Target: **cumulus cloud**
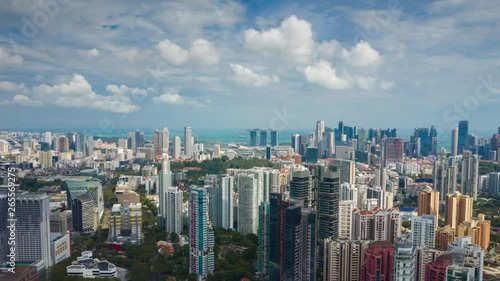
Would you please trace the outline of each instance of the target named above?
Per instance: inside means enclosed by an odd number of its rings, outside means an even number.
[[[22,94],[26,94],[28,91],[28,89],[25,84],[21,83],[22,84],[18,84],[8,81],[0,81],[0,93]]]
[[[340,77],[337,74],[336,69],[332,68],[331,64],[328,61],[321,60],[313,65],[305,67],[304,73],[306,78],[310,83],[314,83],[329,89],[342,90],[349,89],[351,86],[348,79]]]
[[[305,20],[299,19],[293,15],[286,19],[281,23],[280,27],[262,31],[260,32],[254,29],[249,29],[244,32],[245,45],[249,49],[268,55],[277,55],[299,63],[304,63],[308,62],[314,49],[314,37],[311,24]]]
[[[75,73],[68,81],[52,85],[42,84],[29,89],[22,84],[17,84],[10,82],[0,82],[0,88],[6,89],[12,92],[16,89],[25,94],[16,94],[10,101],[11,104],[27,106],[53,106],[75,108],[82,108],[119,113],[127,113],[135,111],[140,108],[132,103],[128,96],[117,94],[107,96],[98,94],[93,91],[91,86],[84,76]]]
[[[394,82],[390,81],[381,81],[380,84],[380,89],[384,90],[388,90],[392,88],[395,84]]]
[[[90,58],[94,58],[99,56],[99,51],[95,48],[92,49],[87,51],[87,56]]]
[[[161,41],[156,45],[156,49],[162,57],[170,63],[178,66],[186,64],[188,61],[194,64],[209,65],[214,65],[218,64],[220,60],[220,56],[217,50],[209,41],[200,38],[194,41],[188,50],[184,49],[180,46],[174,43],[167,39]]]
[[[192,106],[196,108],[205,107],[206,105],[197,101],[196,99],[186,97],[182,96],[178,93],[176,89],[169,89],[168,91],[161,95],[153,98],[153,101],[158,103],[162,103],[174,105],[187,105]]]
[[[352,66],[360,67],[375,66],[382,62],[382,58],[379,52],[373,48],[371,46],[369,43],[362,40],[355,45],[351,50],[344,48],[337,40],[331,40],[333,41],[321,43],[318,47],[317,50],[320,57],[332,58],[336,57],[340,58],[343,62],[347,63]]]
[[[22,57],[19,55],[12,54],[2,48],[0,48],[0,67],[4,66],[7,67],[13,67],[22,65],[23,61],[23,57]]]
[[[106,91],[107,91],[114,94],[125,95],[129,94],[134,95],[145,96],[149,93],[146,89],[132,88],[122,84],[120,86],[112,84],[106,86]]]
[[[248,86],[253,87],[264,87],[272,83],[278,83],[280,80],[278,76],[274,75],[267,75],[256,73],[250,69],[249,69],[237,64],[229,64],[234,74],[232,78],[235,82]]]

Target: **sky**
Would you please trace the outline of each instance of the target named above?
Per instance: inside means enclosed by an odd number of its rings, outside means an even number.
[[[383,1],[368,0],[352,1],[269,1],[196,0],[144,1],[7,0],[0,2],[0,128],[100,128],[104,130],[116,128],[180,128],[186,126],[197,128],[272,128],[276,129],[313,128],[317,120],[324,120],[327,126],[335,126],[341,119],[347,125],[386,128],[437,127],[448,132],[462,119],[469,120],[471,129],[496,131],[500,124],[500,7],[497,0]]]

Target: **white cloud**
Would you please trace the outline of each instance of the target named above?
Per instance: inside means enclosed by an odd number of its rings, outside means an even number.
[[[161,41],[157,44],[156,48],[161,56],[169,62],[175,65],[182,65],[187,61],[188,57],[189,54],[187,50],[182,49],[181,47],[167,39],[166,39],[162,41]]]
[[[28,92],[28,88],[23,83],[19,84],[14,83],[9,81],[0,81],[0,93],[22,94],[26,94]]]
[[[135,111],[140,108],[133,104],[127,96],[119,94],[108,96],[100,95],[94,92],[85,77],[79,74],[73,74],[69,81],[57,83],[51,86],[46,84],[42,84],[29,89],[23,84],[17,84],[6,81],[0,82],[0,88],[6,92],[15,94],[9,103],[26,106],[54,106],[76,108],[83,108],[120,113],[126,113]],[[1,103],[6,104],[5,100]]]
[[[252,87],[264,87],[272,83],[279,83],[280,80],[278,76],[274,75],[269,75],[260,74],[256,73],[250,69],[249,69],[237,64],[229,64],[234,74],[235,75],[231,78],[235,81],[241,84]]]
[[[0,48],[0,67],[4,66],[9,67],[13,67],[22,65],[23,61],[23,57],[22,57],[19,55],[12,54],[8,52],[2,48]]]
[[[320,57],[332,58],[336,57],[340,58],[343,62],[347,63],[353,66],[360,67],[375,66],[381,63],[382,58],[379,52],[373,48],[371,46],[369,43],[362,40],[355,45],[351,50],[344,48],[337,40],[331,40],[333,41],[321,43],[318,47],[317,50]]]
[[[134,95],[144,96],[148,94],[148,91],[144,89],[134,88],[127,87],[126,85],[121,84],[120,86],[112,84],[106,86],[106,91],[116,94],[123,95],[129,94]]]
[[[336,69],[332,68],[330,63],[321,59],[320,61],[311,66],[307,66],[304,71],[305,76],[308,81],[330,89],[335,89],[342,90],[349,89],[351,86],[348,80],[344,78],[337,76]]]
[[[377,82],[376,78],[369,76],[358,76],[354,78],[354,79],[356,83],[361,89],[366,90],[372,90],[376,88],[377,86]]]
[[[174,43],[167,39],[159,42],[156,46],[156,48],[160,55],[170,63],[178,66],[186,64],[188,61],[194,64],[210,65],[214,65],[218,64],[220,60],[220,56],[218,52],[214,46],[208,41],[200,38],[194,41],[191,46],[189,50],[186,50]]]
[[[32,107],[40,106],[44,106],[44,104],[42,101],[38,100],[34,100],[25,95],[15,95],[12,99],[11,103],[14,104],[26,106],[34,106]]]
[[[395,84],[394,82],[390,81],[381,81],[380,84],[380,89],[384,90],[388,90],[392,88]]]
[[[247,48],[268,55],[277,55],[294,61],[300,63],[307,63],[314,49],[314,37],[311,24],[305,20],[299,19],[293,15],[283,21],[280,27],[262,31],[260,32],[253,29],[246,30],[244,34],[245,44]]]
[[[192,106],[196,108],[205,107],[206,105],[197,101],[196,99],[186,97],[182,96],[178,93],[176,89],[169,89],[168,91],[161,95],[153,98],[154,103],[155,102],[168,104],[175,105],[187,105]]]
[[[99,56],[99,51],[95,48],[92,49],[87,51],[87,56],[90,58],[94,58]]]

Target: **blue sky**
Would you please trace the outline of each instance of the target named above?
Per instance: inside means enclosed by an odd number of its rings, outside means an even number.
[[[435,125],[444,130],[451,130],[459,119],[470,119],[471,129],[496,131],[500,123],[500,62],[498,50],[500,38],[499,6],[496,0],[386,1],[247,1],[215,0],[143,1],[10,0],[0,2],[0,112],[0,128],[62,128],[79,127],[150,128],[159,127],[230,128],[275,127],[279,129],[312,128],[317,120],[322,119],[331,127],[341,119],[351,126],[408,128]]]

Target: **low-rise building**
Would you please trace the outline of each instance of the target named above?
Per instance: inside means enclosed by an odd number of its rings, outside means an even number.
[[[92,251],[84,251],[80,257],[69,266],[67,266],[67,276],[77,276],[85,278],[106,277],[117,277],[117,273],[115,265],[104,260],[94,259],[92,256]]]

